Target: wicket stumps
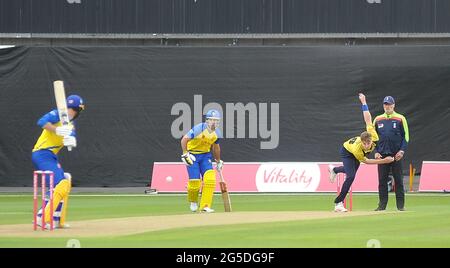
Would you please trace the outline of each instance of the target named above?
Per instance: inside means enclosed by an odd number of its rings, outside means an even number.
[[[339,173],[336,178],[337,180],[337,195],[339,195],[341,191],[341,183],[342,181],[342,186],[345,180],[345,174]],[[348,211],[352,211],[353,205],[353,196],[352,187],[350,187],[348,195],[349,203]],[[347,208],[347,197],[346,197],[343,202],[345,208]]]
[[[46,197],[46,180],[47,174],[49,177],[49,195],[48,204],[50,207],[50,221],[49,225],[51,230],[53,230],[53,197],[54,177],[54,173],[51,171],[46,171],[38,170],[34,171],[33,182],[33,230],[37,230],[38,219],[37,214],[38,216],[38,186],[39,174],[41,178],[41,181],[42,209],[41,222],[41,229],[44,230],[46,229],[45,217]]]

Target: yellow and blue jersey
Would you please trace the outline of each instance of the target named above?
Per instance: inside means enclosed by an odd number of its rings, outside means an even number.
[[[32,151],[35,152],[41,150],[48,150],[52,152],[56,155],[60,151],[63,146],[63,137],[57,135],[56,133],[43,129],[43,130],[34,147]],[[57,110],[56,109],[51,111],[43,116],[38,120],[37,125],[41,127],[41,128],[48,123],[50,123],[56,126],[61,126],[61,124]],[[75,136],[75,127],[72,132],[72,136]]]
[[[350,139],[343,144],[343,147],[349,152],[354,155],[354,156],[357,160],[361,162],[365,159],[367,155],[375,149],[376,145],[376,143],[379,139],[377,132],[375,131],[375,127],[372,125],[367,125],[366,128],[367,132],[371,133],[372,139],[372,143],[370,148],[366,150],[364,148],[360,137],[355,137],[351,139]]]
[[[190,153],[194,154],[198,154],[209,153],[213,144],[219,144],[220,138],[221,138],[221,134],[219,129],[217,129],[212,132],[209,131],[206,123],[200,123],[190,130],[186,135],[190,139],[187,144],[187,149]]]
[[[63,146],[63,137],[60,136],[53,132],[43,129],[43,130],[34,147],[32,151],[32,160],[35,170],[49,170],[54,172],[54,180],[55,186],[59,184],[64,179],[64,171],[60,163],[59,163],[57,155]],[[56,126],[61,126],[61,124],[57,110],[55,109],[46,114],[39,119],[37,123],[38,126],[43,127],[48,123],[50,123]],[[49,176],[46,176],[46,181],[48,186],[49,180]],[[75,131],[74,128],[71,135],[75,137]]]
[[[193,164],[187,168],[190,179],[198,179],[206,173],[206,171],[213,169],[212,164],[212,159],[211,148],[213,144],[219,144],[221,136],[219,129],[211,132],[208,129],[206,123],[200,123],[190,130],[186,135],[190,139],[187,144],[187,150],[191,153],[195,155],[196,159]]]

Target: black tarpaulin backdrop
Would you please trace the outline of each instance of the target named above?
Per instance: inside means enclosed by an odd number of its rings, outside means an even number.
[[[340,161],[338,151],[343,141],[364,131],[364,125],[357,94],[360,89],[367,95],[368,103],[373,116],[382,113],[382,98],[386,95],[393,95],[397,102],[396,111],[405,115],[410,125],[411,141],[406,156],[404,170],[411,160],[418,169],[422,160],[449,160],[450,106],[450,46],[325,46],[321,47],[184,47],[162,48],[127,47],[23,47],[0,49],[0,186],[31,186],[32,180],[31,149],[41,131],[35,121],[55,106],[52,85],[53,80],[61,79],[65,81],[67,94],[77,93],[85,99],[87,109],[78,120],[78,147],[70,153],[63,149],[60,159],[65,170],[73,173],[75,186],[144,186],[149,180],[153,161],[179,161],[180,150],[179,141],[171,136],[171,123],[179,116],[170,115],[174,103],[185,102],[194,108],[194,94],[203,95],[203,103],[216,102],[225,107],[225,103],[279,103],[280,133],[279,146],[272,150],[260,150],[260,139],[225,139],[222,143],[223,161]]]

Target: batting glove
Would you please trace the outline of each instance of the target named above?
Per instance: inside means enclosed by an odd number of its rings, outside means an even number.
[[[73,126],[65,125],[67,126],[64,126],[56,127],[55,133],[60,136],[70,136],[72,133]]]
[[[217,161],[216,159],[217,165],[217,167],[216,167],[218,171],[221,171],[223,167],[224,162],[221,160]]]
[[[63,141],[63,145],[69,147],[75,147],[77,146],[77,142],[75,137],[73,136],[64,136]]]
[[[196,160],[195,156],[191,154],[188,152],[184,153],[186,154],[181,155],[181,160],[188,166],[192,166],[194,162],[195,160],[196,162]]]

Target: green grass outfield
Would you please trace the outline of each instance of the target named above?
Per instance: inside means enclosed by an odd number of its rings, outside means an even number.
[[[395,196],[391,195],[388,210],[394,213],[365,216],[266,223],[225,225],[216,226],[183,228],[114,237],[89,238],[77,237],[82,247],[218,247],[222,248],[239,247],[365,247],[370,239],[377,239],[383,247],[450,247],[450,195],[442,194],[407,194],[406,199],[407,212],[395,212]],[[185,195],[72,195],[69,202],[68,221],[139,216],[190,214]],[[270,195],[232,195],[233,211],[331,211],[334,194]],[[31,230],[32,206],[31,195],[14,195],[2,194],[0,198],[0,225],[30,223]],[[68,238],[10,238],[0,236],[0,247],[66,247]],[[376,206],[378,198],[376,194],[354,194],[354,211],[372,211]],[[220,196],[215,195],[215,207],[218,213],[223,211]]]

